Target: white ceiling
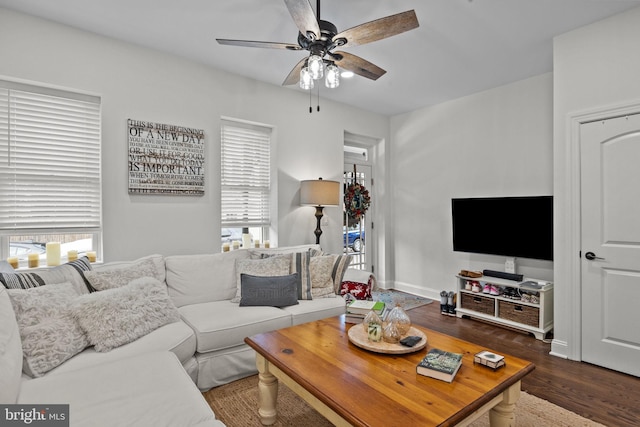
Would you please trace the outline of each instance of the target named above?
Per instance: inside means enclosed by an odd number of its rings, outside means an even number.
[[[639,0],[321,0],[321,18],[335,24],[339,31],[379,18],[412,9],[416,11],[420,28],[377,42],[344,49],[388,70],[377,82],[358,76],[348,80],[343,79],[339,88],[332,90],[321,88],[320,96],[386,115],[395,115],[502,85],[552,70],[552,41],[555,36],[640,5]],[[34,15],[107,36],[175,54],[225,70],[279,86],[297,62],[305,56],[306,51],[273,50],[219,45],[214,39],[221,38],[296,43],[298,31],[283,0],[0,0],[0,6]],[[261,70],[259,76],[253,75],[253,69]]]

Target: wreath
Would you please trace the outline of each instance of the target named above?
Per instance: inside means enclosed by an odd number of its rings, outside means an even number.
[[[359,220],[367,211],[370,205],[370,198],[368,190],[362,185],[358,183],[353,183],[347,187],[344,198],[345,206],[348,218],[354,220]]]

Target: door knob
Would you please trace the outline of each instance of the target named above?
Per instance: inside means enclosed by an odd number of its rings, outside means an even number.
[[[593,252],[586,252],[585,254],[585,258],[588,260],[603,260],[605,259],[601,257],[597,257]]]

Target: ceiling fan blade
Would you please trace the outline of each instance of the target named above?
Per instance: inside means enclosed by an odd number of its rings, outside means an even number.
[[[226,39],[216,39],[219,44],[226,45],[241,46],[246,47],[267,48],[278,49],[295,50],[299,50],[303,49],[298,45],[296,44],[282,43],[272,42],[256,41],[238,40]]]
[[[303,59],[299,61],[291,71],[282,84],[283,86],[296,84],[299,82],[300,78],[300,72],[305,63],[308,57],[304,57]]]
[[[333,37],[334,42],[340,39],[346,39],[346,43],[339,46],[344,47],[361,45],[386,38],[417,28],[419,25],[414,9],[404,12],[382,18],[353,27],[342,32]]]
[[[331,54],[331,56],[339,67],[372,80],[376,80],[387,72],[385,70],[366,60],[355,55],[344,52],[335,52]]]
[[[308,0],[285,0],[285,3],[293,19],[301,34],[308,38],[308,33],[312,32],[317,40],[321,33],[317,18]]]

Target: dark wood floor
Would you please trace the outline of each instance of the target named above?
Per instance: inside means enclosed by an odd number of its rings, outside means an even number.
[[[440,314],[439,301],[407,311],[412,322],[449,335],[488,347],[498,352],[503,352],[534,362],[536,369],[522,381],[522,390],[558,405],[582,416],[611,427],[640,426],[640,378],[635,377],[585,363],[572,361],[549,355],[551,345],[526,334],[472,319],[451,317]]]

